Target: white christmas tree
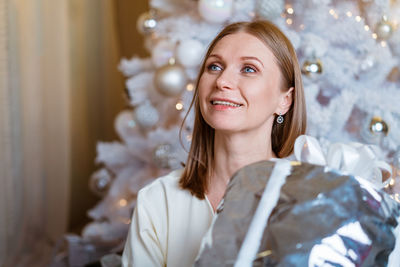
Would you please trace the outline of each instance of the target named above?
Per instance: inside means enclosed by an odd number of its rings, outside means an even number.
[[[303,0],[150,0],[151,10],[138,18],[137,27],[146,38],[145,45],[151,54],[151,58],[140,58],[122,59],[119,68],[127,76],[126,87],[132,109],[121,111],[115,121],[115,128],[122,140],[109,143],[99,143],[96,161],[102,167],[91,177],[90,184],[93,191],[104,197],[88,214],[94,221],[86,226],[82,234],[84,241],[100,244],[109,244],[116,251],[121,250],[126,236],[137,193],[140,188],[172,169],[181,168],[187,157],[184,147],[189,147],[193,113],[189,114],[181,133],[183,148],[179,141],[179,131],[182,121],[190,106],[199,66],[208,44],[224,26],[232,22],[265,19],[272,21],[289,37],[297,51],[303,74],[308,116],[308,134],[317,138],[322,144],[353,141],[378,145],[382,150],[386,161],[394,167],[391,187],[393,187],[400,163],[400,128],[400,32],[397,28],[400,20],[400,0]]]

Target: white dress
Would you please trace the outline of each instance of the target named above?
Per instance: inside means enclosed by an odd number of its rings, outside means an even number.
[[[213,219],[214,213],[211,205],[207,198],[201,200],[191,194],[188,190],[184,190],[180,188],[178,183],[182,170],[177,170],[163,177],[159,178],[139,191],[136,205],[125,246],[122,258],[122,266],[143,266],[147,267],[156,266],[164,266],[183,267],[192,266],[200,249],[201,240],[209,228]]]

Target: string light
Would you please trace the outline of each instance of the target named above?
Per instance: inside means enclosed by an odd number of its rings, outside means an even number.
[[[386,47],[387,43],[385,41],[381,41],[380,43],[382,47]]]
[[[290,25],[293,23],[293,20],[290,18],[289,17],[286,21],[287,24]]]
[[[175,58],[171,57],[172,58],[169,58],[168,62],[170,65],[174,65],[176,61]]]
[[[335,10],[331,9],[330,8],[329,13],[336,19],[338,19],[338,15],[336,14]]]
[[[361,17],[360,16],[356,16],[355,19],[358,23],[359,22],[361,21]]]
[[[364,27],[365,31],[369,31],[369,29],[370,29],[368,25],[365,25]]]
[[[193,91],[194,89],[194,84],[192,83],[188,83],[186,87],[186,90],[189,91]]]
[[[118,203],[121,207],[125,207],[127,204],[127,200],[125,199],[120,199]]]
[[[175,106],[178,111],[179,109],[179,111],[183,109],[183,103],[180,101],[179,100],[176,104],[176,106]]]
[[[305,29],[305,25],[303,24],[302,24],[299,26],[301,30],[304,30]]]
[[[294,12],[293,8],[292,7],[288,7],[287,10],[288,15],[289,14],[293,14]]]
[[[346,14],[349,18],[350,17],[352,16],[352,12],[348,11],[347,10]]]
[[[376,33],[372,33],[372,37],[373,39],[377,39],[377,34]]]

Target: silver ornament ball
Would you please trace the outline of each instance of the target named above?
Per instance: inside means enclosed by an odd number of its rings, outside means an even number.
[[[393,32],[393,28],[391,24],[386,20],[381,20],[376,26],[375,31],[377,35],[378,39],[382,40],[386,40],[390,38]]]
[[[179,65],[175,64],[169,64],[163,66],[156,70],[154,78],[154,83],[157,90],[162,94],[166,96],[177,96],[181,94],[184,90],[187,84],[188,80],[186,76],[185,70]]]
[[[146,103],[142,104],[135,108],[134,113],[135,120],[140,127],[145,128],[150,128],[156,125],[159,119],[159,114],[156,108],[155,108],[148,102],[144,102]]]
[[[171,168],[170,163],[170,159],[173,149],[171,144],[161,144],[154,149],[153,154],[153,160],[156,166],[160,168]]]
[[[149,11],[142,14],[138,17],[137,24],[137,30],[141,33],[145,35],[152,34],[150,33],[154,32],[157,26],[157,21],[155,17],[154,12],[150,11]]]
[[[374,116],[371,120],[369,126],[369,131],[374,135],[379,135],[383,134],[386,136],[387,136],[389,131],[389,127],[387,123],[380,117],[378,116]]]
[[[89,183],[89,187],[93,193],[94,193],[99,196],[104,196],[107,192],[111,184],[111,177],[107,170],[103,169],[101,169],[93,174],[90,178]]]
[[[315,59],[311,60],[307,60],[303,63],[302,68],[302,73],[308,76],[313,76],[316,74],[321,74],[323,71],[322,62],[318,59]]]
[[[198,11],[200,15],[201,15],[203,19],[210,23],[222,23],[228,19],[232,14],[233,4],[233,0],[199,0],[198,3]]]

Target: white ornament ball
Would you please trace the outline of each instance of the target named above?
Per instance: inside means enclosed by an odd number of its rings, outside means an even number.
[[[149,102],[146,102],[142,104],[135,108],[134,113],[135,120],[138,124],[140,126],[143,128],[150,128],[156,125],[159,119],[159,114],[156,108],[152,106]]]
[[[154,78],[154,83],[157,90],[162,94],[166,96],[177,96],[181,94],[185,88],[187,84],[187,78],[184,70],[181,65],[175,64],[170,64],[163,66],[156,70]]]
[[[122,140],[125,140],[136,133],[136,123],[135,121],[131,110],[122,110],[117,116],[115,120],[114,125],[116,131]]]
[[[146,12],[142,14],[141,14],[138,19],[137,22],[137,30],[141,33],[145,35],[151,34],[151,33],[155,31],[157,25],[157,21],[153,13],[154,12]]]
[[[284,10],[285,1],[281,0],[257,0],[256,8],[256,12],[261,18],[266,19],[273,20],[280,16],[281,14]]]
[[[367,55],[366,57],[362,59],[359,65],[359,68],[361,72],[366,72],[372,69],[375,65],[376,61],[373,55]]]
[[[161,40],[156,44],[151,53],[153,54],[151,56],[153,64],[157,67],[160,67],[167,64],[170,58],[174,56],[175,45],[169,41],[167,40]]]
[[[181,42],[178,46],[176,52],[176,58],[179,63],[185,67],[190,68],[196,67],[200,64],[203,57],[204,52],[204,48],[203,44],[199,41],[194,39],[189,39],[191,40],[186,40]]]
[[[199,0],[198,5],[198,10],[203,19],[211,23],[221,23],[225,21],[232,15],[233,1],[234,0]]]

